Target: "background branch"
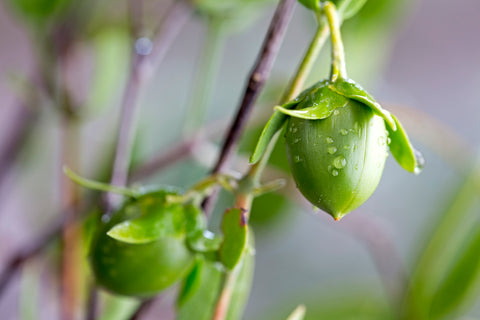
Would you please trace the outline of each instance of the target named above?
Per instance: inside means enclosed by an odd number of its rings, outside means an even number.
[[[264,85],[270,74],[276,56],[281,44],[289,21],[293,13],[294,6],[296,1],[290,0],[282,0],[279,3],[273,17],[268,31],[257,59],[250,73],[249,77],[240,106],[224,140],[220,154],[216,163],[212,170],[212,174],[223,172],[228,166],[233,156],[240,137],[251,114],[254,105]],[[203,204],[204,211],[208,214],[210,213],[218,195],[218,190],[212,193],[210,197],[206,198]]]

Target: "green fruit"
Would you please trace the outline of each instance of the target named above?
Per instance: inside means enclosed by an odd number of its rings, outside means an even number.
[[[286,134],[287,155],[294,178],[300,191],[313,205],[327,212],[337,220],[358,207],[369,198],[376,188],[381,178],[388,151],[386,129],[383,119],[373,113],[371,109],[351,99],[345,106],[337,108],[331,116],[321,120],[309,120],[292,117],[288,119]]]
[[[378,104],[372,96],[356,83],[349,79],[338,78],[334,81],[326,80],[317,83],[300,94],[296,99],[281,106],[275,107],[276,111],[265,126],[250,160],[252,164],[260,160],[272,138],[287,123],[285,134],[288,158],[292,174],[300,191],[313,205],[325,211],[338,220],[365,202],[375,190],[380,180],[389,150],[400,165],[407,171],[418,174],[422,169],[424,161],[420,153],[413,148],[405,131],[397,118]]]
[[[90,261],[93,272],[99,285],[116,294],[131,296],[148,297],[154,295],[184,278],[192,268],[194,261],[194,253],[188,249],[186,242],[188,223],[183,217],[187,210],[182,204],[166,204],[164,194],[154,194],[145,196],[138,200],[128,203],[116,213],[108,223],[102,224],[92,242],[90,253]],[[136,220],[141,221],[140,217],[152,215],[156,217],[157,224],[152,219],[146,220],[153,223],[158,231],[152,240],[127,242],[115,238],[109,235],[115,226],[133,225]],[[130,237],[137,236],[138,231]]]

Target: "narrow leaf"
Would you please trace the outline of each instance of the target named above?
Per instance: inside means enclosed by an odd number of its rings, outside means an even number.
[[[424,163],[423,157],[419,151],[415,150],[410,141],[403,127],[397,118],[393,114],[392,116],[396,124],[397,130],[393,131],[390,127],[387,126],[387,130],[389,133],[389,137],[391,141],[389,145],[389,148],[392,154],[399,164],[407,171],[412,172],[416,174],[420,173],[423,167]]]
[[[224,240],[219,251],[220,260],[227,268],[232,269],[236,266],[245,250],[247,242],[247,234],[248,230],[247,226],[245,212],[241,209],[236,208],[226,211],[222,219],[221,229],[224,235]]]
[[[265,126],[260,136],[254,151],[250,158],[250,163],[253,164],[259,161],[260,158],[263,154],[268,146],[269,143],[273,136],[282,128],[284,124],[288,117],[281,112],[275,111]],[[294,100],[292,103],[288,103],[281,106],[285,109],[290,109],[294,107],[298,103]]]
[[[369,93],[364,90],[361,86],[352,80],[348,79],[339,79],[334,82],[330,82],[328,86],[331,90],[348,98],[356,100],[364,104],[372,109],[376,114],[384,119],[387,123],[389,128],[395,131],[396,129],[396,125],[395,121],[389,111],[382,108]]]
[[[336,3],[338,10],[339,14],[343,20],[346,20],[352,17],[357,14],[367,1],[368,0],[339,0],[341,1],[336,1]]]
[[[226,320],[233,320],[242,319],[243,314],[249,297],[253,279],[255,260],[255,248],[253,232],[248,232],[247,247],[243,256],[240,262],[237,266],[239,269],[237,278],[233,286],[231,299],[226,317]]]
[[[455,313],[461,308],[479,296],[480,292],[480,227],[477,226],[475,232],[462,247],[462,251],[458,255],[453,266],[434,296],[431,309],[431,314],[433,319],[444,318],[448,315],[450,316],[446,318],[457,318]]]
[[[211,320],[213,315],[220,291],[223,273],[221,270],[220,264],[206,260],[203,257],[201,262],[199,261],[196,266],[185,280],[177,300],[177,309],[176,320],[189,320],[193,317],[197,320]]]

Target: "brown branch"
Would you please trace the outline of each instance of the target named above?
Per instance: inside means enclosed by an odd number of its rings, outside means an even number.
[[[279,50],[281,44],[289,21],[293,13],[294,6],[297,1],[289,0],[281,0],[278,5],[274,15],[259,55],[254,65],[249,77],[240,106],[223,143],[221,152],[215,165],[212,170],[212,174],[222,172],[227,168],[235,152],[235,148],[253,109],[255,103],[264,85],[270,74],[276,55]],[[219,192],[215,192],[205,200],[203,206],[206,213],[210,212]]]

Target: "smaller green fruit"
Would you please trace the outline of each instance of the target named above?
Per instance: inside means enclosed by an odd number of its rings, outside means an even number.
[[[115,213],[110,221],[102,224],[92,242],[90,252],[90,263],[98,284],[110,291],[117,294],[129,296],[147,297],[152,296],[165,289],[184,278],[191,269],[194,262],[194,253],[188,249],[186,242],[188,223],[183,217],[188,210],[181,204],[166,204],[165,195],[172,193],[162,192],[158,194],[148,194],[123,206],[119,211]],[[125,222],[143,215],[154,215],[161,218],[161,225],[156,226],[163,229],[160,237],[144,243],[130,243],[112,238],[107,233],[115,226],[129,224]]]

